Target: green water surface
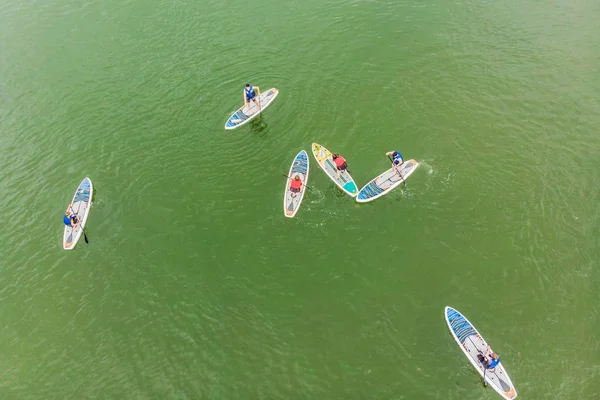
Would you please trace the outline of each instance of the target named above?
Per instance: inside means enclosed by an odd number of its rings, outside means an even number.
[[[263,0],[0,1],[0,399],[500,399],[474,371],[448,332],[442,313],[447,304],[465,314],[499,354],[522,399],[600,399],[600,205],[600,48],[598,0],[485,1]],[[282,203],[286,173],[295,155],[316,141],[345,157],[359,188],[390,166],[384,152],[396,149],[421,163],[407,185],[372,203],[360,206],[336,187],[310,158],[309,190],[295,219],[284,218]],[[63,251],[61,215],[84,176],[92,178],[96,191],[87,227],[89,243]],[[281,92],[262,118],[232,132],[222,129],[227,117],[241,105],[242,86],[247,82]]]

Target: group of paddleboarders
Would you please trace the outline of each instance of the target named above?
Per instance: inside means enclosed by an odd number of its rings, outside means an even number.
[[[341,173],[349,167],[344,157],[337,153],[336,153],[331,156],[336,166],[337,172],[336,179],[339,179]],[[403,157],[399,151],[389,151],[391,152],[386,152],[386,156],[392,156],[392,164],[395,171],[402,177],[399,167],[403,164]],[[299,175],[295,175],[290,186],[290,191],[295,192],[300,192],[301,187],[302,183],[301,179]]]
[[[337,153],[336,153],[331,156],[336,166],[337,172],[336,178],[339,179],[341,173],[349,167],[344,157]],[[392,156],[392,163],[393,167],[397,173],[401,176],[401,173],[399,168],[403,163],[403,157],[399,151],[391,151],[386,153],[387,156]],[[302,185],[301,179],[299,175],[295,175],[290,186],[290,191],[295,192],[299,192]]]
[[[257,99],[256,91],[260,97],[260,90],[259,85],[255,87],[247,83],[243,91],[244,106],[250,107],[252,101],[260,107],[260,103]],[[386,156],[393,156],[391,157],[393,167],[400,177],[403,177],[400,171],[400,167],[403,163],[403,158],[400,152],[398,150],[394,151],[386,152]],[[337,172],[336,179],[339,179],[342,172],[348,168],[348,165],[344,157],[337,153],[332,155],[332,158],[335,164]],[[295,175],[291,180],[290,191],[297,193],[301,191],[302,183],[301,179],[299,175]]]
[[[337,169],[337,180],[341,172],[347,169],[348,165],[345,159],[340,155],[336,153],[332,155],[335,164]],[[300,177],[297,173],[292,180],[290,187],[290,191],[295,192],[300,192],[302,184],[302,182]]]

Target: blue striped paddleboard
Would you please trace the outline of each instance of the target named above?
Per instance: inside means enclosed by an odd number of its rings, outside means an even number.
[[[253,101],[251,101],[249,106],[245,105],[237,110],[230,116],[225,125],[225,130],[232,130],[245,124],[256,117],[268,107],[272,103],[279,93],[277,88],[271,88],[256,97],[258,104]]]
[[[303,199],[309,172],[309,163],[308,156],[305,150],[301,150],[296,156],[290,168],[286,182],[286,186],[284,194],[284,213],[286,217],[293,218],[297,212]],[[290,189],[291,181],[298,175],[302,181],[302,185],[299,192],[292,192]]]
[[[474,367],[478,372],[493,389],[505,399],[510,400],[517,397],[517,393],[515,388],[504,368],[502,361],[493,369],[486,370],[484,375],[484,366],[477,356],[485,356],[487,351],[488,345],[484,339],[470,322],[458,311],[450,307],[446,307],[444,314],[449,329],[456,342]]]
[[[406,161],[399,167],[397,169],[393,167],[383,173],[366,184],[359,192],[355,200],[360,203],[364,203],[372,201],[387,194],[396,187],[405,181],[417,168],[419,164],[416,160],[411,159]]]
[[[88,217],[92,200],[93,186],[91,181],[87,176],[79,185],[66,211],[70,211],[72,214],[76,215],[79,222],[73,227],[65,225],[63,239],[63,248],[66,250],[70,250],[74,248],[82,234]]]

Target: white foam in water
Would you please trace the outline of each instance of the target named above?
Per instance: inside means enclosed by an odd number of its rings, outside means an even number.
[[[425,160],[421,161],[419,161],[421,167],[424,167],[429,175],[433,175],[435,172],[432,166]]]

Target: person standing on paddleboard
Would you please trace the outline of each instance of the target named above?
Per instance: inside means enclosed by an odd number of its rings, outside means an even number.
[[[332,157],[337,169],[336,179],[339,179],[341,172],[347,169],[348,166],[346,161],[341,155],[337,154],[333,154]]]
[[[403,158],[400,152],[398,151],[393,151],[385,153],[388,156],[392,155],[392,161],[393,167],[396,171],[396,172],[400,174],[400,172],[399,168],[403,163]]]
[[[256,98],[256,93],[255,95],[254,89],[256,89],[258,93],[258,96],[260,96],[260,89],[257,85],[255,88],[249,84],[246,84],[244,90],[243,89],[244,102],[245,106],[250,107],[250,101],[252,101],[260,107],[260,105]]]
[[[393,151],[385,153],[388,156],[392,155],[392,162],[394,166],[399,166],[403,164],[403,158],[400,152],[398,151]]]

